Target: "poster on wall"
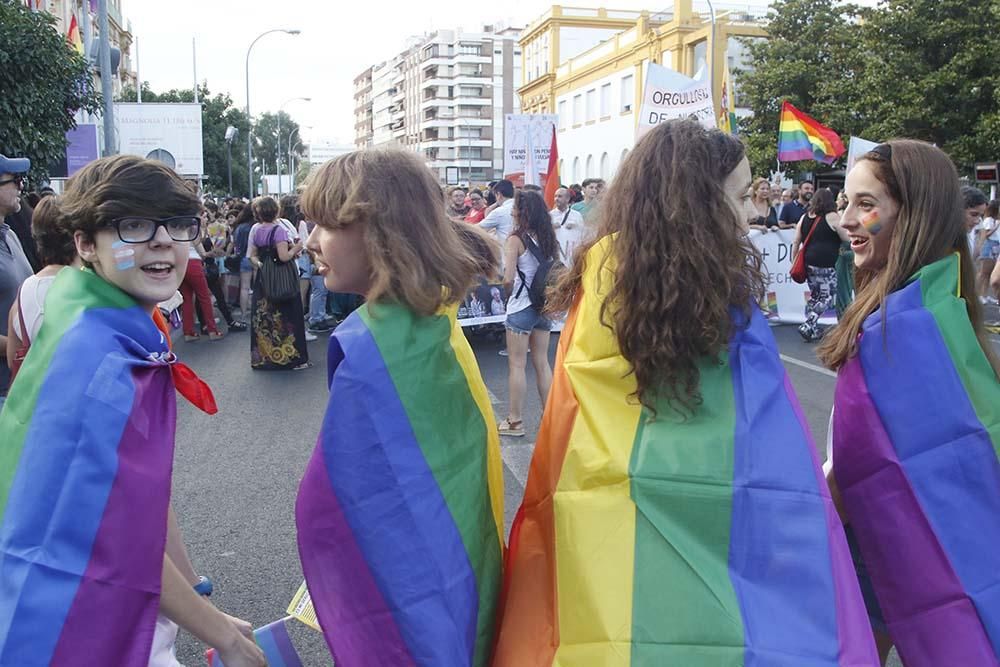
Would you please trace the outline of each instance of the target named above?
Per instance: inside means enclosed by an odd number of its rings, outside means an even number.
[[[199,103],[116,103],[115,108],[115,119],[118,135],[119,153],[135,155],[160,161],[184,176],[203,176],[202,109]]]
[[[805,306],[811,296],[808,285],[794,282],[789,274],[792,266],[791,252],[794,235],[794,229],[765,232],[751,230],[749,236],[750,240],[763,256],[765,276],[767,282],[765,302],[761,305],[768,319],[777,323],[792,323],[799,324],[805,321]],[[826,325],[836,324],[836,312],[832,309],[819,318],[820,323]]]
[[[554,128],[557,126],[558,114],[506,114],[504,128],[504,178],[513,182],[516,187],[522,187],[527,183],[533,183],[544,189]],[[532,150],[535,175],[526,174],[530,162],[528,154],[529,146]]]
[[[657,125],[668,120],[693,117],[707,128],[717,128],[717,122],[709,82],[705,80],[696,80],[656,63],[647,63],[646,68],[646,77],[637,128],[636,140],[640,139],[647,132]]]

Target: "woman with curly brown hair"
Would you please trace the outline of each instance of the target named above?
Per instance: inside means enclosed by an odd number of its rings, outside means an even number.
[[[752,175],[741,143],[731,136],[687,120],[665,122],[644,136],[623,163],[603,203],[598,237],[579,250],[572,269],[551,299],[549,309],[570,308],[522,505],[511,532],[495,666],[630,664],[705,667],[727,664],[872,665],[876,659],[849,553],[805,422],[758,304],[763,292],[762,260],[749,241],[743,205]]]

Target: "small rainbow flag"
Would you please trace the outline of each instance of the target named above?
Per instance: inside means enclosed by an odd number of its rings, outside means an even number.
[[[254,631],[254,639],[264,654],[267,661],[268,667],[304,667],[301,659],[294,647],[289,636],[286,624],[287,618],[262,627]],[[214,649],[208,649],[205,654],[209,667],[226,667]]]
[[[779,124],[778,161],[783,162],[806,160],[814,160],[830,164],[847,151],[836,132],[823,125],[785,101],[782,106]]]
[[[67,38],[70,44],[79,54],[84,55],[84,46],[79,27],[79,25],[74,14],[71,18],[69,28],[67,34]]]
[[[332,335],[328,354],[330,398],[318,441],[300,486],[296,509],[299,549],[305,579],[329,648],[337,665],[486,665],[490,659],[503,556],[503,480],[498,437],[489,398],[474,356],[456,320],[456,306],[436,316],[420,317],[399,305],[370,304],[354,312]]]
[[[562,334],[552,389],[547,402],[523,501],[511,531],[495,667],[566,665],[673,665],[715,667],[722,665],[868,666],[877,664],[874,644],[843,531],[820,468],[814,444],[765,319],[756,307],[747,325],[741,312],[734,311],[735,331],[727,352],[699,363],[702,403],[685,418],[660,403],[657,418],[632,399],[636,382],[611,330],[601,322],[601,307],[614,275],[611,267],[598,282],[599,264],[610,243],[607,238],[590,250],[582,288]]]
[[[176,405],[173,360],[166,341],[148,313],[124,293],[89,270],[64,269],[57,275],[46,298],[45,320],[10,391],[0,419],[0,665],[76,666],[82,664],[144,667],[148,664],[159,601],[173,455]]]
[[[833,435],[834,474],[889,632],[906,666],[995,665],[1000,661],[1000,465],[1000,384],[970,325],[964,300],[958,294],[960,264],[955,254],[919,270],[908,285],[887,297],[883,306],[865,321],[858,352],[840,371],[836,390]]]

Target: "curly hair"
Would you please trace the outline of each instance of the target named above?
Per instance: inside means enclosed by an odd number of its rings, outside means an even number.
[[[377,150],[371,149],[344,154],[324,164],[310,176],[301,200],[302,210],[308,219],[327,229],[341,229],[355,224],[363,226],[363,237],[371,272],[368,291],[365,295],[369,303],[388,301],[399,303],[421,316],[433,316],[441,307],[460,301],[481,274],[493,275],[499,254],[495,243],[475,226],[447,219],[439,187],[431,172],[416,154],[399,150]]]
[[[558,256],[558,244],[552,224],[552,219],[544,200],[538,192],[522,189],[515,194],[513,209],[517,215],[517,225],[512,234],[520,237],[529,232],[537,241],[538,247],[546,258],[553,259]]]
[[[31,235],[35,242],[38,256],[42,266],[59,265],[70,265],[77,257],[75,242],[73,236],[64,226],[59,224],[60,214],[59,199],[55,196],[49,196],[39,201],[37,206],[34,210],[31,223]]]
[[[571,271],[567,272],[548,299],[547,311],[556,312],[569,309],[581,284],[586,261],[601,261],[601,274],[613,274],[613,282],[601,307],[601,323],[613,330],[622,355],[628,361],[637,384],[635,398],[655,416],[657,403],[663,401],[678,414],[692,413],[701,402],[699,362],[717,357],[726,347],[734,330],[733,308],[744,315],[739,321],[746,323],[765,292],[761,256],[747,238],[737,206],[726,194],[724,181],[745,158],[744,146],[735,138],[716,130],[706,130],[692,120],[663,122],[645,136],[627,156],[601,205],[597,237],[577,250]],[[605,257],[588,256],[588,251],[607,236],[612,236]]]

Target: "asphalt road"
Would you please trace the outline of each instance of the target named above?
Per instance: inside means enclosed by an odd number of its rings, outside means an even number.
[[[178,401],[178,429],[173,500],[196,570],[212,577],[217,589],[212,601],[226,611],[259,626],[281,618],[302,579],[295,540],[294,505],[298,483],[313,448],[327,400],[326,375],[326,335],[308,345],[314,368],[296,372],[252,372],[249,363],[249,341],[246,334],[231,334],[220,342],[177,343],[177,353],[214,388],[220,412],[211,418]],[[773,329],[822,457],[834,388],[834,376],[817,365],[813,347],[803,343],[791,325]],[[519,505],[541,412],[529,363],[524,438],[503,438],[507,528]],[[506,415],[507,364],[494,337],[475,335],[471,339],[498,418]],[[288,626],[306,667],[330,666],[331,661],[319,634],[293,620]],[[178,641],[178,658],[188,667],[205,665],[202,645],[183,632]],[[553,360],[558,337],[553,335],[551,350]]]

